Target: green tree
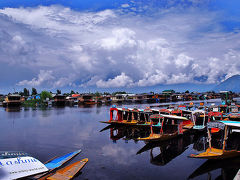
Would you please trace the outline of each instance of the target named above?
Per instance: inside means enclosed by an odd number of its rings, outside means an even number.
[[[97,91],[95,94],[96,97],[100,97],[101,95],[102,94]]]
[[[185,93],[189,93],[188,89],[186,92],[185,90]]]
[[[46,98],[52,99],[50,98],[52,98],[52,94],[50,92],[46,91],[42,91],[40,95],[40,97],[42,101],[46,100]]]
[[[29,90],[26,88],[24,88],[23,93],[24,96],[29,96]]]
[[[37,91],[36,88],[32,88],[32,95],[37,95]]]
[[[24,96],[24,93],[23,92],[19,92],[19,95]]]
[[[57,94],[61,94],[61,90],[57,89]]]
[[[70,94],[75,94],[75,93],[72,89]]]

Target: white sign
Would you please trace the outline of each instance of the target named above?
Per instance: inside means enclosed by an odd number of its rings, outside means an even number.
[[[44,172],[48,171],[48,170],[45,165],[38,160],[32,157],[28,156],[24,157],[12,158],[4,159],[0,159],[0,179],[3,180],[15,179],[33,175]]]

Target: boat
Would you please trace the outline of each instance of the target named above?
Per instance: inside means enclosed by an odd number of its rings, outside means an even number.
[[[139,119],[138,120],[139,110],[135,108],[136,109],[126,108],[116,108],[114,105],[111,109],[110,107],[110,120],[108,121],[101,121],[99,122],[110,124],[118,124],[131,125],[135,125],[137,124]]]
[[[42,180],[47,178],[45,177],[48,177],[49,173],[53,172],[55,170],[63,165],[68,162],[76,156],[81,152],[81,150],[77,150],[77,151],[72,152],[62,156],[54,158],[54,159],[48,161],[48,162],[44,164],[45,166],[48,170],[47,172],[40,174],[36,175],[30,178]]]
[[[49,180],[68,180],[73,179],[86,164],[88,161],[88,159],[86,158],[79,161],[78,161],[67,166],[58,170],[52,175],[51,175],[45,179]]]
[[[154,141],[167,140],[176,137],[185,133],[190,130],[193,126],[193,123],[188,119],[184,117],[171,115],[159,115],[163,117],[164,118],[158,118],[161,119],[161,126],[160,131],[157,132],[153,130],[153,126],[151,126],[151,133],[148,137],[138,138],[138,140],[149,141]]]
[[[78,105],[93,105],[98,103],[93,99],[93,95],[89,94],[84,94],[79,97],[78,98]]]
[[[209,146],[206,150],[207,151],[197,154],[192,154],[188,157],[194,158],[213,159],[224,159],[233,157],[240,156],[240,149],[239,151],[237,147],[230,147],[234,144],[228,143],[227,144],[227,139],[230,143],[230,137],[234,137],[234,132],[239,134],[240,126],[240,122],[232,121],[218,121],[220,122],[214,121],[216,122],[211,122],[207,123],[208,132],[208,136]],[[219,137],[218,139],[216,135],[213,135],[217,132],[212,133],[210,129],[214,128],[220,129],[220,131],[216,133],[221,137],[221,132],[223,132],[224,139],[220,138]],[[239,139],[238,135],[236,139]],[[214,143],[212,142],[215,141]],[[218,147],[213,147],[216,146]]]
[[[54,98],[53,105],[56,106],[65,106],[66,104],[66,96],[64,95],[57,94],[59,95],[56,95],[52,98]]]
[[[21,104],[23,100],[19,94],[12,94],[8,95],[5,99],[5,101],[3,101],[3,106],[6,107],[20,107]]]
[[[120,94],[117,94],[113,96],[112,95],[111,99],[113,103],[115,103],[122,104],[125,100],[124,96]]]

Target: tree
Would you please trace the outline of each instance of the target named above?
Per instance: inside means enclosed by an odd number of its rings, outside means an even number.
[[[186,92],[185,90],[185,93],[189,93],[188,89]]]
[[[57,94],[61,94],[61,90],[57,89]]]
[[[37,91],[36,88],[32,88],[32,95],[37,95]]]
[[[96,97],[100,97],[102,95],[97,91],[95,94]]]
[[[47,98],[51,99],[52,98],[52,94],[50,92],[46,91],[42,91],[40,95],[42,101],[46,100],[46,98]]]
[[[26,88],[24,88],[23,95],[25,96],[29,96],[29,90]]]
[[[75,93],[72,89],[70,94],[75,94]]]
[[[19,92],[19,95],[24,96],[24,93],[23,92]]]

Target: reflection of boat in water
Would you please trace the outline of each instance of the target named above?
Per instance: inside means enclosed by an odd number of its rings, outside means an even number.
[[[6,110],[8,112],[19,112],[21,109],[21,107],[6,107],[5,111]]]
[[[150,130],[142,129],[145,127],[133,127],[127,126],[115,125],[111,125],[109,126],[108,126],[102,130],[101,131],[108,129],[106,128],[110,129],[110,139],[113,139],[111,140],[116,141],[120,139],[129,140],[134,139],[132,140],[137,140],[138,137],[142,137],[150,134]]]
[[[137,152],[137,154],[140,154],[146,151],[149,151],[150,149],[150,161],[152,164],[161,166],[165,165],[175,158],[181,154],[187,149],[188,149],[188,146],[193,143],[194,139],[194,135],[192,134],[187,134],[178,138],[172,139],[165,141],[151,142],[147,143],[144,147]],[[155,148],[159,148],[160,152],[158,155],[154,156],[153,149],[157,149]]]
[[[221,175],[220,175],[222,178],[219,177],[215,179],[233,179],[237,172],[240,167],[240,157],[237,158],[233,158],[221,160],[208,160],[205,162],[191,174],[188,178],[188,179],[192,179],[196,177],[200,176],[204,174],[208,174],[209,178],[208,179],[212,178],[211,177],[211,171],[218,170],[216,169],[221,169]]]
[[[239,148],[240,143],[239,132],[240,126],[240,122],[232,121],[221,121],[219,122],[210,122],[207,124],[208,128],[208,135],[209,147],[205,150],[207,151],[197,154],[191,154],[190,157],[195,158],[216,159],[224,159],[233,157],[240,156],[240,146]],[[212,127],[214,129],[219,129],[219,131],[217,131],[211,132]]]

